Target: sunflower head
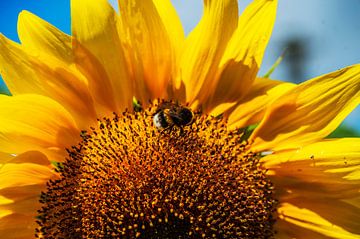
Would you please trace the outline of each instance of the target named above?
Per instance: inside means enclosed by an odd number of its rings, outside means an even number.
[[[119,0],[119,13],[105,0],[89,1],[71,0],[72,36],[67,35],[45,21],[26,11],[19,15],[18,29],[21,45],[0,35],[0,71],[12,95],[0,95],[0,236],[11,239],[48,238],[145,238],[153,239],[178,238],[360,238],[360,188],[360,139],[325,139],[360,102],[360,65],[354,65],[297,85],[256,76],[274,23],[277,5],[277,0],[253,0],[239,17],[237,0],[204,0],[203,18],[187,37],[170,0]]]
[[[223,120],[209,116],[196,114],[194,121],[191,125],[184,127],[181,131],[175,128],[168,131],[158,131],[151,118],[157,105],[143,111],[134,113],[128,112],[98,121],[98,126],[87,133],[83,133],[81,143],[69,150],[67,159],[58,170],[62,178],[49,182],[47,192],[42,194],[41,201],[43,205],[38,222],[40,227],[37,235],[47,238],[59,236],[63,238],[75,237],[100,238],[110,235],[120,235],[125,238],[267,238],[273,236],[274,215],[276,203],[273,196],[273,185],[266,176],[266,171],[259,163],[259,156],[249,151],[240,130],[228,131]]]

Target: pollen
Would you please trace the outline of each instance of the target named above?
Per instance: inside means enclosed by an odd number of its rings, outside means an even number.
[[[275,211],[277,202],[274,198],[274,188],[260,162],[260,156],[249,151],[249,145],[241,130],[228,131],[225,120],[195,112],[193,123],[182,128],[174,127],[168,130],[160,130],[154,126],[152,117],[157,105],[155,104],[139,112],[126,112],[98,120],[98,125],[87,132],[82,132],[82,142],[68,150],[68,158],[56,168],[60,179],[47,182],[47,191],[42,193],[40,201],[42,205],[37,222],[39,226],[35,233],[37,238],[137,238],[146,239],[201,238],[274,238]]]

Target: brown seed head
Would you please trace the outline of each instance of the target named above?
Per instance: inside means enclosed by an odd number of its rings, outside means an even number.
[[[185,127],[181,131],[177,128],[162,132],[153,126],[152,114],[157,106],[153,106],[146,110],[134,113],[126,112],[111,119],[107,118],[98,121],[98,127],[87,133],[82,135],[82,143],[68,151],[69,156],[64,164],[58,169],[61,179],[49,182],[47,192],[43,193],[41,199],[43,206],[39,213],[37,237],[44,238],[142,238],[147,239],[166,238],[272,238],[274,233],[273,228],[276,203],[273,197],[273,186],[266,176],[266,172],[259,163],[259,156],[249,151],[247,142],[243,140],[241,131],[228,131],[224,121],[210,116],[196,114],[194,123]]]

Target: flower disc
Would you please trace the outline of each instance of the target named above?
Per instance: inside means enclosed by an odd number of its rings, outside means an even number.
[[[144,111],[132,113],[128,112],[98,121],[98,127],[82,135],[82,142],[70,150],[66,162],[59,167],[60,179],[49,183],[47,192],[43,193],[41,201],[43,206],[39,213],[37,237],[44,238],[169,238],[270,238],[274,235],[273,225],[276,203],[273,193],[273,186],[266,176],[266,171],[260,166],[259,156],[250,152],[240,130],[228,131],[224,120],[196,113],[193,123],[182,128],[176,127],[165,130],[158,130],[153,124],[152,115],[156,106],[152,106]]]

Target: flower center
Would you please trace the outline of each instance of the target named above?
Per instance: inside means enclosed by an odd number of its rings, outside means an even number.
[[[160,129],[154,126],[153,116],[158,106],[154,105],[143,111],[132,113],[128,112],[98,121],[98,127],[82,135],[82,142],[70,150],[68,158],[59,168],[60,179],[48,182],[47,191],[41,195],[42,208],[39,213],[37,237],[44,238],[142,238],[146,239],[181,238],[272,238],[274,234],[273,225],[275,221],[274,212],[277,204],[273,194],[274,189],[259,161],[259,156],[248,151],[248,144],[239,130],[227,131],[225,121],[209,116],[195,113],[192,123]]]

